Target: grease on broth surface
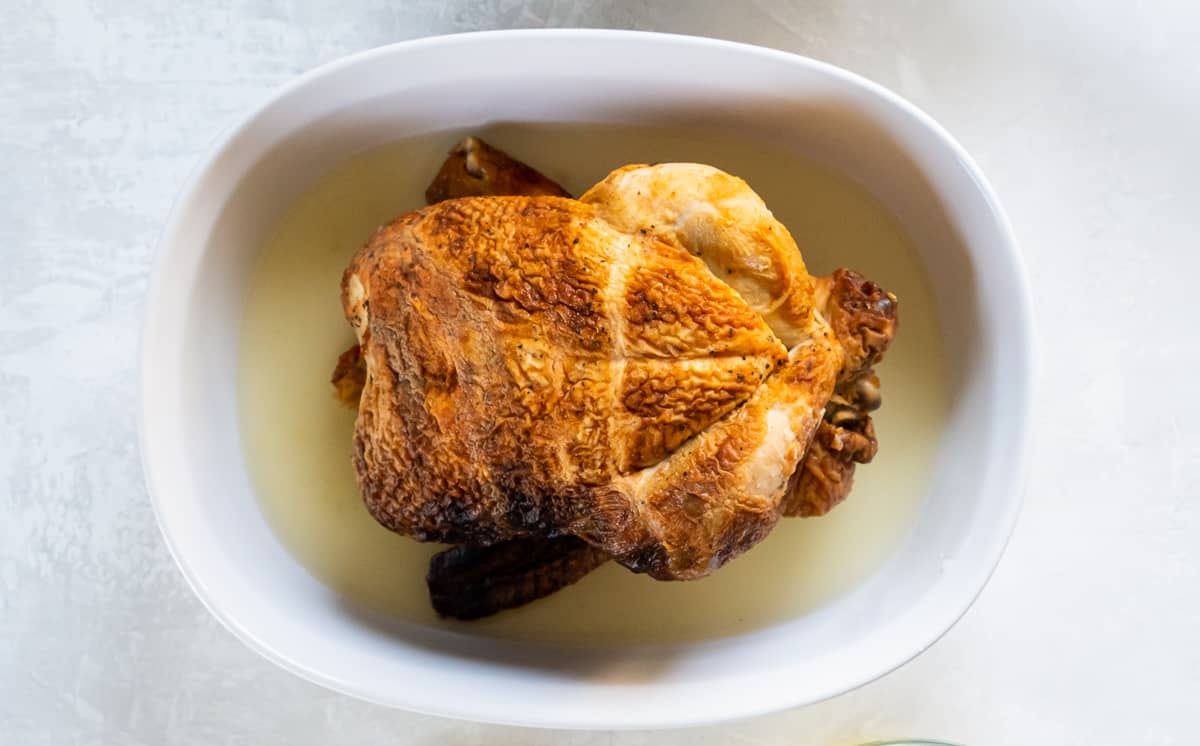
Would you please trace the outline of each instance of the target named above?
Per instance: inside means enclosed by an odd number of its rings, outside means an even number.
[[[409,622],[454,626],[501,637],[590,643],[659,642],[713,638],[759,628],[812,611],[862,582],[899,546],[913,521],[928,480],[947,407],[941,337],[931,294],[915,251],[897,223],[862,187],[813,162],[729,136],[602,125],[506,125],[471,131],[535,166],[577,195],[619,165],[638,162],[692,161],[709,163],[745,178],[794,236],[812,273],[820,276],[840,266],[855,268],[900,296],[900,329],[880,373],[885,406],[875,416],[881,450],[873,463],[859,468],[851,497],[825,518],[783,520],[766,540],[707,579],[684,583],[661,583],[609,563],[571,588],[522,608],[472,623],[441,622],[430,609],[424,582],[428,557],[440,547],[421,544],[378,526],[361,505],[350,458],[354,413],[335,401],[328,379],[338,355],[355,341],[339,305],[340,278],[347,261],[377,226],[424,204],[423,192],[450,147],[465,133],[440,133],[394,143],[355,156],[327,173],[290,207],[263,248],[248,293],[239,360],[241,436],[262,511],[284,545],[303,566],[348,601]]]

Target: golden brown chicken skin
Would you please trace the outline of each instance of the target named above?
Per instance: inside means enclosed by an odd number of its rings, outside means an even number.
[[[426,192],[427,203],[432,204],[449,199],[472,196],[524,195],[529,196],[543,195],[565,197],[571,196],[565,189],[542,173],[478,138],[468,136],[453,148]]]

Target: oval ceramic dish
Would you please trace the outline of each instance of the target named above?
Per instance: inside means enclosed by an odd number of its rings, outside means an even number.
[[[929,117],[882,87],[827,64],[772,50],[713,40],[633,32],[514,31],[431,38],[375,49],[324,66],[290,83],[227,134],[204,159],[182,195],[163,237],[147,303],[142,359],[141,447],[153,505],[170,551],[201,600],[232,632],[267,658],[314,682],[376,703],[445,716],[528,725],[604,729],[686,726],[748,716],[817,701],[862,685],[915,657],[949,629],[980,593],[1002,552],[1019,510],[1031,396],[1032,340],[1029,293],[1009,225],[983,175],[959,145]],[[859,182],[887,207],[915,242],[938,304],[947,358],[951,405],[932,479],[907,541],[864,583],[816,611],[771,627],[717,640],[648,646],[574,646],[506,641],[439,627],[383,620],[355,611],[313,578],[284,550],[259,512],[239,442],[235,376],[241,316],[254,252],[290,201],[324,172],[356,152],[406,136],[492,122],[605,122],[717,128],[817,160]]]

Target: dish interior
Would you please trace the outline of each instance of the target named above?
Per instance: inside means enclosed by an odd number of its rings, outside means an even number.
[[[597,645],[664,643],[720,638],[802,617],[859,586],[895,552],[911,528],[929,484],[948,405],[941,330],[930,285],[917,252],[900,224],[876,198],[842,173],[797,154],[733,134],[678,127],[671,128],[589,123],[511,123],[463,132],[430,133],[371,148],[329,169],[286,208],[262,247],[247,245],[243,250],[259,255],[247,286],[238,365],[241,436],[256,495],[269,524],[293,558],[346,602],[390,619],[506,638]],[[338,354],[355,342],[341,311],[339,291],[342,269],[376,226],[423,205],[423,191],[447,151],[463,134],[476,134],[541,169],[577,195],[620,164],[682,160],[708,163],[745,178],[793,234],[814,276],[850,266],[900,297],[901,329],[880,370],[885,406],[875,417],[881,448],[873,463],[859,468],[851,498],[822,519],[784,519],[764,542],[706,579],[684,583],[661,583],[608,563],[572,587],[527,606],[468,624],[440,621],[431,610],[423,581],[430,554],[439,548],[390,533],[373,522],[358,497],[350,455],[354,412],[334,399],[328,378]]]

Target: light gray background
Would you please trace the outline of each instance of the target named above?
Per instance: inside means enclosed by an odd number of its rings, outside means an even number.
[[[0,744],[776,744],[830,746],[890,735],[921,734],[984,744],[1191,744],[1200,685],[1200,451],[1196,303],[1200,143],[1200,6],[1193,2],[871,2],[867,0],[736,3],[377,0],[320,4],[273,0],[190,2],[4,0],[0,19]],[[208,617],[173,566],[155,528],[142,481],[135,434],[136,356],[143,297],[157,235],[184,177],[216,134],[294,74],[351,52],[421,35],[485,28],[546,25],[642,28],[719,36],[783,48],[839,64],[896,89],[942,121],[978,159],[1006,204],[1028,260],[1036,301],[1041,372],[1028,503],[1006,558],[980,602],[946,638],[914,663],[873,685],[819,706],[708,730],[660,734],[554,733],[482,726],[388,711],[321,690],[261,661]]]

